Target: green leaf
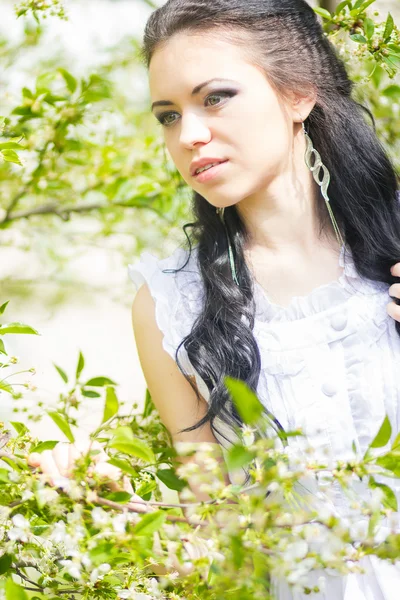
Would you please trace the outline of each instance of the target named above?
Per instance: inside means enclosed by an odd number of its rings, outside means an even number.
[[[398,508],[397,498],[394,492],[388,485],[376,482],[371,476],[368,483],[371,488],[380,488],[384,493],[383,504],[385,507],[397,512]]]
[[[115,449],[125,454],[139,458],[151,463],[155,462],[155,458],[151,450],[145,443],[138,439],[136,439],[130,442],[112,441],[109,445],[110,447]]]
[[[395,101],[400,99],[400,86],[398,85],[389,85],[389,86],[382,90],[382,95],[383,95],[392,99]]]
[[[366,10],[369,6],[375,2],[375,0],[367,0],[361,4],[360,8],[359,9],[359,14],[360,14]]]
[[[3,340],[0,337],[0,353],[3,354],[7,355],[7,354]]]
[[[93,391],[89,390],[82,390],[82,392],[81,392],[83,396],[91,398],[97,398],[101,396],[98,392]]]
[[[24,424],[20,422],[12,421],[10,421],[11,425],[13,426],[16,431],[18,435],[24,435],[27,433],[29,433],[29,431],[28,427]]]
[[[17,153],[13,150],[0,150],[0,153],[5,161],[8,162],[14,163],[22,166],[22,164],[19,158]]]
[[[53,362],[53,364],[56,369],[65,383],[68,383],[68,378],[65,372],[62,368],[58,366]]]
[[[12,563],[12,556],[8,554],[4,554],[4,555],[0,557],[0,575],[3,575],[9,571]]]
[[[394,28],[394,21],[392,16],[389,12],[387,18],[384,32],[383,37],[385,44],[388,39],[389,39]]]
[[[113,502],[124,504],[130,501],[132,497],[132,494],[128,492],[122,491],[116,491],[118,492],[113,492],[105,494],[103,494],[105,498]]]
[[[364,0],[357,0],[353,7],[353,10],[355,10],[361,7],[364,2]]]
[[[69,424],[61,414],[55,411],[48,411],[47,415],[48,414],[59,428],[64,434],[71,443],[75,443],[75,439],[71,430]]]
[[[18,322],[12,322],[4,325],[0,325],[0,335],[9,334],[31,334],[40,335],[38,331],[28,325]]]
[[[395,74],[397,69],[396,62],[396,61],[386,56],[383,56],[382,59],[383,62],[388,65],[393,75]]]
[[[54,441],[48,440],[49,441],[40,442],[30,450],[30,453],[37,452],[37,453],[41,453],[46,450],[51,450],[59,443],[58,441]]]
[[[35,98],[32,92],[29,88],[25,87],[22,88],[22,93],[23,97],[31,99]]]
[[[388,453],[387,455],[381,456],[376,459],[376,464],[393,473],[396,477],[400,477],[400,462],[398,453]]]
[[[400,55],[396,53],[389,51],[389,57],[386,57],[394,64],[394,68],[396,69],[398,64],[400,64]]]
[[[400,432],[396,437],[394,441],[391,449],[392,451],[399,450],[400,450]]]
[[[14,108],[11,113],[12,114],[14,114],[22,116],[28,116],[34,118],[34,115],[32,114],[31,107],[29,106],[21,106]]]
[[[263,407],[256,395],[244,382],[234,378],[227,376],[224,379],[225,384],[233,399],[233,401],[238,412],[244,423],[251,425],[255,424],[259,419],[263,413]]]
[[[243,446],[239,445],[233,445],[229,450],[226,457],[226,461],[229,469],[233,469],[232,470],[248,466],[253,459],[255,455]]]
[[[6,391],[7,392],[11,394],[13,393],[13,389],[11,385],[4,382],[0,381],[0,390]]]
[[[367,19],[364,19],[364,30],[367,38],[370,39],[371,39],[374,33],[375,29],[375,25],[373,20],[369,18],[365,18]]]
[[[18,150],[22,150],[26,149],[20,144],[15,142],[2,142],[4,143],[0,143],[0,150],[11,149],[15,150],[20,149]]]
[[[350,35],[350,39],[354,41],[354,42],[361,43],[367,43],[367,40],[363,35],[359,34],[353,34],[355,35]]]
[[[387,44],[387,48],[392,51],[391,52],[391,53],[398,54],[400,54],[400,46],[397,45],[392,43],[388,43],[390,44]]]
[[[107,386],[106,391],[106,397],[103,417],[102,422],[103,423],[107,421],[111,418],[118,413],[119,408],[119,404],[117,396],[114,387],[111,386]]]
[[[335,13],[337,15],[341,13],[345,7],[349,5],[350,1],[351,0],[345,0],[341,2],[340,2],[336,8]]]
[[[137,471],[132,467],[128,461],[118,458],[116,458],[112,457],[114,458],[109,458],[107,462],[114,466],[115,466],[122,470],[123,472],[128,474],[135,478],[139,477],[139,475]]]
[[[5,588],[6,596],[6,600],[28,600],[28,597],[24,589],[19,585],[15,583],[11,576],[6,580]]]
[[[146,387],[144,406],[142,415],[143,419],[144,419],[150,415],[151,413],[155,411],[155,407],[154,402],[153,402],[149,391]]]
[[[106,377],[96,377],[88,380],[84,385],[85,387],[87,386],[98,387],[102,387],[106,385],[118,385],[114,381]]]
[[[46,72],[40,74],[36,79],[36,95],[42,94],[44,92],[50,92],[49,86],[51,86],[52,82],[56,79],[57,75],[57,71],[52,71]]]
[[[380,448],[385,446],[389,441],[391,436],[392,430],[390,422],[388,416],[386,415],[384,420],[376,436],[369,446],[371,448]]]
[[[157,477],[170,489],[180,491],[186,487],[186,482],[179,478],[175,473],[174,469],[159,469],[156,473]]]
[[[326,19],[331,20],[332,18],[332,17],[331,13],[327,10],[323,8],[319,7],[314,7],[313,9],[315,13],[319,14],[321,16]]]
[[[151,513],[144,514],[140,521],[137,523],[134,529],[134,534],[139,535],[151,535],[160,529],[164,523],[167,515],[164,511],[159,510]]]
[[[3,314],[9,302],[10,301],[7,301],[1,305],[0,308],[0,315]]]
[[[1,468],[0,471],[0,482],[3,483],[9,483],[10,481],[8,475],[10,471],[6,469]],[[1,571],[0,573],[1,575]]]
[[[66,70],[62,68],[58,68],[58,70],[63,77],[65,81],[70,92],[72,93],[76,90],[77,86],[77,80]]]
[[[80,351],[77,365],[76,374],[76,379],[78,380],[81,373],[84,367],[85,361],[84,362],[84,357],[81,351]]]

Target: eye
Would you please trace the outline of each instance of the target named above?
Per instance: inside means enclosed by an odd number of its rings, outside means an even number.
[[[220,90],[222,91],[210,93],[205,99],[205,103],[211,98],[216,98],[227,97],[229,98],[235,96],[237,92],[234,90]],[[168,117],[178,113],[172,112],[163,113],[156,118],[164,127],[168,127],[174,124],[176,120],[171,121],[167,121]],[[212,106],[210,107],[218,106],[222,103],[219,102],[217,103],[213,103],[208,106]]]

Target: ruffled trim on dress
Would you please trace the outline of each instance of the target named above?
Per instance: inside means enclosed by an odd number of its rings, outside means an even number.
[[[173,269],[181,269],[187,260],[187,252],[179,246],[171,255],[163,259],[158,258],[147,251],[142,252],[138,260],[128,266],[128,275],[138,290],[145,281],[148,286],[155,303],[155,313],[157,325],[163,335],[163,348],[175,359],[176,350],[182,340],[190,331],[199,308],[198,287],[191,285],[193,269],[193,258],[189,261],[188,265],[177,273],[174,273]],[[179,351],[179,358],[185,370],[190,374],[194,374],[192,366],[188,358],[186,351],[182,345]]]
[[[316,288],[309,294],[305,296],[294,296],[286,308],[272,302],[267,296],[266,292],[258,282],[254,279],[254,291],[257,306],[256,319],[267,323],[293,321],[306,318],[338,305],[342,303],[355,294],[360,295],[368,295],[377,293],[388,288],[387,284],[360,277],[356,270],[350,249],[343,245],[339,258],[339,265],[343,270],[338,280],[327,283]]]

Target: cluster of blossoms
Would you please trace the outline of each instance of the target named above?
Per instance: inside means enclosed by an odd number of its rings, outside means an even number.
[[[15,10],[17,17],[24,16],[30,13],[34,14],[36,16],[40,12],[45,19],[48,15],[57,17],[66,20],[67,18],[62,0],[24,0],[15,6]]]

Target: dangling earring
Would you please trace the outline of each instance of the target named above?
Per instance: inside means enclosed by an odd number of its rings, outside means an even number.
[[[313,146],[312,140],[307,132],[301,115],[298,113],[300,117],[304,134],[306,139],[307,147],[305,153],[305,162],[312,173],[315,181],[321,188],[321,192],[324,198],[338,241],[341,247],[345,246],[345,244],[330,205],[330,200],[327,194],[327,190],[330,182],[330,174],[326,166],[322,163],[320,154],[318,152]],[[319,178],[320,170],[321,168],[324,174],[321,182]],[[315,159],[314,164],[311,163],[311,157],[314,153]]]
[[[229,235],[224,219],[224,212],[225,208],[217,208],[215,212],[219,215],[224,227],[226,233],[228,245],[228,254],[229,258],[232,277],[236,284],[239,286],[239,283],[237,278],[236,271],[234,263],[233,253],[230,241]]]

